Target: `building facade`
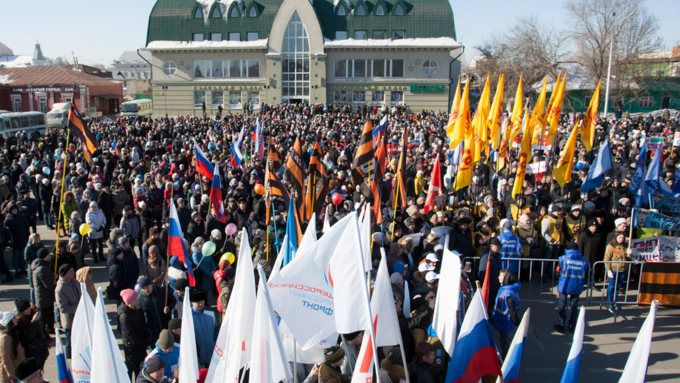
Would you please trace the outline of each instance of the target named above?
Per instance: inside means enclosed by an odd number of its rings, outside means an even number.
[[[114,61],[111,67],[114,81],[122,83],[126,101],[141,98],[147,98],[151,97],[151,67],[150,63],[152,59],[151,54],[147,51],[131,51],[125,51],[118,60]]]
[[[146,50],[151,52],[154,115],[200,114],[204,102],[209,114],[214,114],[220,105],[229,113],[240,113],[247,102],[256,110],[260,103],[325,103],[359,105],[405,104],[414,109],[448,110],[451,79],[458,76],[450,68],[463,47],[456,40],[454,21],[450,3],[445,0],[384,1],[346,0],[265,0],[248,2],[213,0],[158,0],[150,15]]]

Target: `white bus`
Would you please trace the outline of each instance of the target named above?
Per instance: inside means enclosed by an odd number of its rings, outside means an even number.
[[[37,132],[42,135],[46,134],[47,128],[45,114],[40,112],[18,112],[14,113],[6,113],[0,114],[0,134],[7,138],[9,135],[22,132],[28,134],[35,132]]]
[[[139,99],[133,101],[125,102],[121,104],[121,116],[125,117],[126,116],[151,116],[153,111],[152,110],[152,100],[148,99]]]
[[[46,114],[47,122],[48,127],[53,128],[65,128],[68,124],[68,115],[70,110],[71,104],[69,103],[55,103],[52,109]]]

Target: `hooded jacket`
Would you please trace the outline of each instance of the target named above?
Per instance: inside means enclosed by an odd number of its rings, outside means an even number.
[[[50,263],[38,258],[34,260],[31,266],[31,270],[35,292],[36,304],[37,308],[47,308],[54,305],[55,301],[55,276]]]
[[[139,364],[146,358],[146,340],[149,335],[149,333],[143,312],[139,309],[134,309],[122,303],[118,307],[117,313],[119,314],[122,337],[122,341],[125,353],[125,362],[130,363]]]
[[[493,327],[500,332],[505,333],[513,331],[520,321],[518,313],[520,309],[520,302],[519,293],[521,288],[521,284],[517,279],[516,275],[513,271],[509,270],[505,273],[503,284],[500,288],[496,297],[496,301],[493,313]]]
[[[90,227],[91,229],[88,235],[90,239],[103,239],[104,227],[106,223],[106,219],[102,210],[98,208],[95,212],[88,209],[86,216],[86,222]]]
[[[564,256],[559,257],[559,265],[561,272],[558,284],[558,291],[563,294],[581,294],[583,291],[584,282],[587,277],[587,273],[589,266],[588,260],[583,257],[578,249],[567,249]]]
[[[79,283],[83,283],[86,285],[87,293],[91,298],[93,303],[95,303],[98,295],[93,280],[88,285],[87,281],[87,277],[91,272],[90,266],[85,266],[76,272],[76,279]]]

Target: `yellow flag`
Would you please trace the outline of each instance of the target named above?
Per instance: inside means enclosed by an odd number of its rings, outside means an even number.
[[[547,119],[550,112],[552,106],[555,101],[556,94],[561,80],[561,73],[559,73],[551,94],[550,98],[546,106],[546,110],[543,116],[543,126],[547,128]]]
[[[447,136],[450,137],[455,125],[455,123],[459,115],[458,110],[460,102],[460,75],[458,79],[458,84],[455,93],[454,99],[452,103],[451,110],[449,117],[446,132],[447,130]]]
[[[519,156],[519,163],[515,179],[515,183],[513,187],[513,193],[512,195],[513,199],[520,193],[523,187],[526,171],[526,167],[528,163],[530,163],[532,156],[532,129],[527,125],[524,132],[521,144]],[[525,112],[525,115],[528,115],[528,108]]]
[[[523,118],[522,114],[523,108],[523,82],[521,75],[520,78],[517,89],[515,97],[515,101],[511,117],[511,121],[509,123],[509,127],[508,146],[512,148],[512,143],[515,138],[521,133],[522,129],[522,122]]]
[[[541,137],[544,131],[545,126],[544,123],[546,90],[547,82],[547,76],[544,80],[543,85],[535,106],[528,126],[532,133],[533,137],[532,144],[535,145]]]
[[[564,97],[566,82],[566,72],[562,79],[561,83],[557,84],[553,90],[553,94],[557,93],[556,94],[552,103],[549,108],[547,120],[547,124],[550,126],[547,138],[551,145],[553,145],[559,123]]]
[[[507,141],[508,133],[508,119],[504,119],[503,124],[502,131],[503,129],[502,136],[500,142],[500,146],[498,150],[497,173],[503,169],[505,165],[508,152],[508,139]]]
[[[553,171],[553,175],[556,181],[562,186],[571,180],[572,174],[573,159],[574,155],[578,132],[579,121],[578,118],[575,122],[574,126],[566,144],[561,154],[558,164]]]
[[[580,128],[581,138],[585,147],[588,152],[592,149],[594,143],[595,129],[597,123],[599,104],[599,99],[601,80],[596,89],[583,119],[583,122]]]
[[[472,123],[472,128],[474,132],[475,152],[474,162],[480,161],[481,155],[489,141],[488,136],[488,131],[486,123],[487,118],[490,108],[490,76],[487,74],[487,80],[482,92]]]
[[[458,114],[452,133],[449,135],[450,143],[450,148],[454,149],[469,135],[472,130],[470,125],[471,121],[469,103],[469,80],[466,84],[464,91],[461,97],[459,106],[457,110]]]
[[[463,154],[458,170],[455,183],[455,190],[458,190],[471,184],[473,171],[474,167],[475,147],[476,146],[473,138],[473,134],[466,137],[463,152]]]
[[[490,129],[490,139],[492,143],[492,148],[497,151],[500,145],[501,133],[503,95],[504,79],[504,75],[500,75],[494,98],[487,121],[487,125]]]

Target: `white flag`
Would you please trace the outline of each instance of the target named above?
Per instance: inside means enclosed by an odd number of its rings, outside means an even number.
[[[257,265],[261,277],[260,279],[256,302],[252,343],[252,351],[250,361],[250,380],[254,382],[263,383],[276,383],[282,381],[290,381],[293,377],[289,364],[286,358],[273,309],[270,302],[269,293],[266,284],[264,283],[265,277],[260,265]]]
[[[342,334],[371,329],[370,304],[362,253],[361,239],[356,211],[348,215],[349,222],[342,235],[340,241],[341,245],[337,247],[324,270],[324,274],[331,289],[334,301],[334,314],[337,331]]]
[[[372,268],[371,237],[371,214],[370,203],[367,203],[362,210],[362,214],[363,218],[361,222],[360,228],[361,232],[361,243],[364,262],[364,269],[369,272]]]
[[[448,248],[448,236],[444,248],[443,259],[442,261],[438,292],[436,298],[432,322],[433,328],[443,345],[449,356],[453,354],[456,342],[458,310],[460,301],[461,267],[460,254],[457,252],[451,252]]]
[[[371,312],[373,316],[373,321],[377,347],[387,346],[401,344],[398,322],[394,303],[394,299],[390,280],[388,276],[386,256],[382,247],[382,260],[377,271],[373,294],[371,298]],[[371,337],[366,334],[363,338],[363,340],[357,360],[352,378],[352,383],[362,383],[370,381],[373,375],[373,349]]]
[[[407,281],[404,281],[404,300],[402,310],[403,315],[407,319],[411,317],[411,302],[409,285]]]
[[[198,379],[198,361],[194,325],[189,287],[186,287],[183,301],[182,314],[181,335],[179,369],[179,382],[192,382]]]
[[[642,326],[640,331],[631,351],[628,359],[620,379],[618,383],[644,383],[646,376],[651,346],[654,324],[658,307],[658,301],[654,300],[651,304],[649,314]]]
[[[97,374],[97,383],[131,383],[116,338],[113,333],[109,323],[103,298],[101,288],[99,288],[94,318],[92,356],[92,361],[91,370]],[[88,294],[84,290],[82,294]]]
[[[82,293],[80,299],[73,321],[72,328],[78,330],[71,333],[72,356],[71,369],[73,377],[76,382],[90,382],[91,370],[91,356],[93,335],[95,308],[90,296],[84,283],[80,283]]]
[[[327,206],[325,211],[323,227],[322,232],[325,234],[329,232],[331,228],[329,220],[329,206]]]
[[[317,240],[316,229],[316,216],[317,215],[313,214],[309,222],[305,232],[298,248],[296,254],[300,252],[305,248],[309,247],[314,244]]]
[[[337,335],[334,319],[334,307],[333,296],[330,286],[324,277],[323,271],[333,253],[340,242],[342,233],[350,221],[349,217],[345,217],[333,226],[331,230],[323,235],[312,247],[297,253],[296,257],[269,280],[268,285],[274,309],[286,323],[292,333],[304,350],[317,346],[325,348],[335,345],[326,342],[327,338]]]
[[[230,383],[238,381],[239,370],[248,363],[251,350],[251,346],[256,296],[251,251],[246,231],[244,227],[240,248],[235,279],[235,285],[220,330],[213,353],[206,381],[211,382]]]

